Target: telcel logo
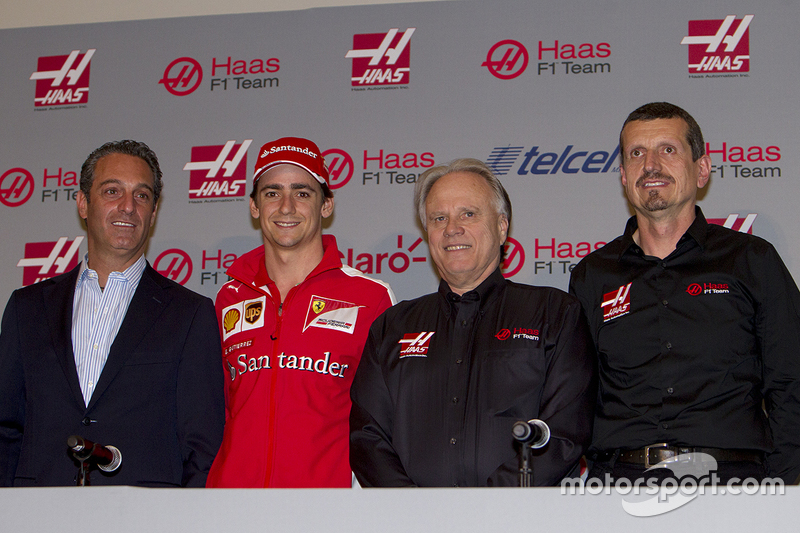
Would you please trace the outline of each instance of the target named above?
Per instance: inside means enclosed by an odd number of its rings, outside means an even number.
[[[736,72],[740,73],[749,72],[749,25],[755,16],[747,15],[738,21],[738,25],[734,25],[736,15],[728,15],[722,20],[704,20],[688,21],[688,35],[682,39],[681,44],[688,45],[688,67],[690,73],[711,72]]]
[[[539,146],[534,146],[524,154],[521,165],[517,168],[517,175],[539,174],[539,175],[563,173],[567,174],[588,173],[606,173],[610,171],[617,171],[618,167],[613,166],[619,153],[619,146],[611,151],[603,151],[575,150],[575,146],[570,144],[560,151],[549,151]],[[508,145],[494,148],[486,162],[496,175],[505,175],[511,171],[525,147]]]
[[[88,104],[90,61],[97,49],[88,49],[85,54],[81,54],[79,50],[72,50],[69,55],[38,57],[37,71],[32,73],[29,79],[36,80],[36,85],[34,102],[35,107]]]
[[[352,73],[351,82],[352,86],[391,85],[408,84],[410,75],[410,49],[409,42],[416,28],[409,28],[401,34],[398,28],[392,28],[386,33],[364,34],[357,34],[353,36],[353,49],[349,50],[345,57],[352,59]]]

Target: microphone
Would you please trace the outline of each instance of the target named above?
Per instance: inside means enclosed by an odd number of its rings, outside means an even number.
[[[114,446],[103,446],[76,435],[73,435],[67,438],[67,445],[70,449],[75,457],[82,462],[92,459],[96,461],[97,467],[106,472],[113,472],[120,467],[122,460],[122,456],[120,450]]]
[[[544,421],[537,419],[532,419],[528,421],[519,421],[515,422],[512,428],[512,433],[515,439],[524,444],[528,444],[533,449],[541,448],[549,442],[551,434],[549,426]]]

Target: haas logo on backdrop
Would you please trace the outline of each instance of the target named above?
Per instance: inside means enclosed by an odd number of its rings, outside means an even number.
[[[172,94],[178,96],[185,96],[195,91],[201,84],[203,77],[203,71],[199,62],[192,58],[188,57],[181,57],[171,62],[166,68],[163,76],[159,83],[164,85],[165,89]]]
[[[512,79],[517,77],[524,72],[528,65],[529,57],[527,49],[518,41],[508,39],[496,43],[489,51],[487,55],[486,60],[482,65],[488,68],[490,73],[497,78],[505,80]]]
[[[23,267],[23,286],[27,286],[53,277],[62,274],[68,270],[74,268],[78,263],[78,251],[84,237],[80,235],[70,242],[67,237],[61,237],[55,242],[25,243],[24,258],[17,263],[17,267]]]
[[[386,33],[364,34],[357,34],[353,36],[353,49],[349,50],[345,57],[352,59],[352,73],[351,82],[352,86],[396,85],[404,85],[409,83],[410,71],[410,40],[416,28],[408,28],[405,32],[399,33],[399,28],[393,28]]]
[[[205,146],[193,147],[191,151],[191,161],[182,168],[190,171],[189,199],[241,197],[245,195],[247,180],[247,151],[253,139],[248,139],[239,144],[232,140],[227,141],[225,145]]]
[[[0,203],[10,207],[15,207],[24,204],[31,197],[34,190],[34,180],[32,174],[24,168],[17,167],[9,170],[0,177]]]
[[[757,216],[757,214],[752,213],[740,218],[738,214],[730,214],[726,219],[718,218],[711,218],[707,219],[707,223],[715,224],[744,233],[752,234],[752,225]]]
[[[79,50],[72,50],[69,55],[38,57],[37,71],[32,73],[29,79],[36,80],[34,107],[40,107],[88,104],[90,61],[97,49],[89,49],[82,55]]]
[[[688,21],[688,35],[682,39],[681,44],[688,45],[688,66],[690,74],[703,72],[710,73],[742,73],[749,72],[749,26],[754,16],[749,14],[737,21],[734,15],[728,15],[722,20],[702,20]]]
[[[508,236],[504,245],[505,254],[505,258],[501,263],[500,267],[504,277],[509,278],[515,275],[521,270],[525,263],[525,252],[523,246],[516,240]]]
[[[351,156],[343,150],[337,149],[330,149],[323,152],[322,155],[326,162],[329,172],[329,186],[332,190],[342,187],[349,182],[353,175],[354,171],[354,162]]]
[[[193,265],[189,256],[185,251],[175,248],[164,251],[157,257],[152,267],[162,275],[184,286],[190,278],[193,270]]]

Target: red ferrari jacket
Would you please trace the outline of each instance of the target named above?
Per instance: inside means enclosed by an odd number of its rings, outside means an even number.
[[[348,419],[351,406],[349,392],[372,321],[396,301],[388,284],[367,277],[358,270],[342,265],[334,236],[323,235],[324,258],[301,284],[291,289],[281,304],[277,288],[266,270],[262,246],[237,259],[227,272],[232,279],[221,288],[216,299],[226,379],[226,423],[223,442],[208,477],[207,487],[351,487],[351,471],[348,458]]]

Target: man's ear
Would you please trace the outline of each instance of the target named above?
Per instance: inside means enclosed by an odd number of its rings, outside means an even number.
[[[507,240],[509,224],[508,220],[506,216],[500,213],[499,218],[499,228],[503,244]]]
[[[151,226],[152,227],[155,223],[157,212],[158,207],[158,203],[157,202],[154,206],[151,216],[150,224]]]
[[[704,155],[699,158],[697,162],[698,167],[698,171],[697,187],[702,188],[706,186],[708,182],[710,177],[711,167],[711,160],[708,155]]]
[[[332,215],[334,207],[334,197],[325,197],[322,207],[321,212],[323,218],[327,218]]]
[[[259,209],[256,204],[255,200],[251,197],[249,202],[250,208],[251,217],[255,219],[257,219],[260,217],[260,213]]]
[[[79,215],[81,219],[86,220],[88,215],[88,200],[82,191],[78,190],[77,197],[76,201]]]

